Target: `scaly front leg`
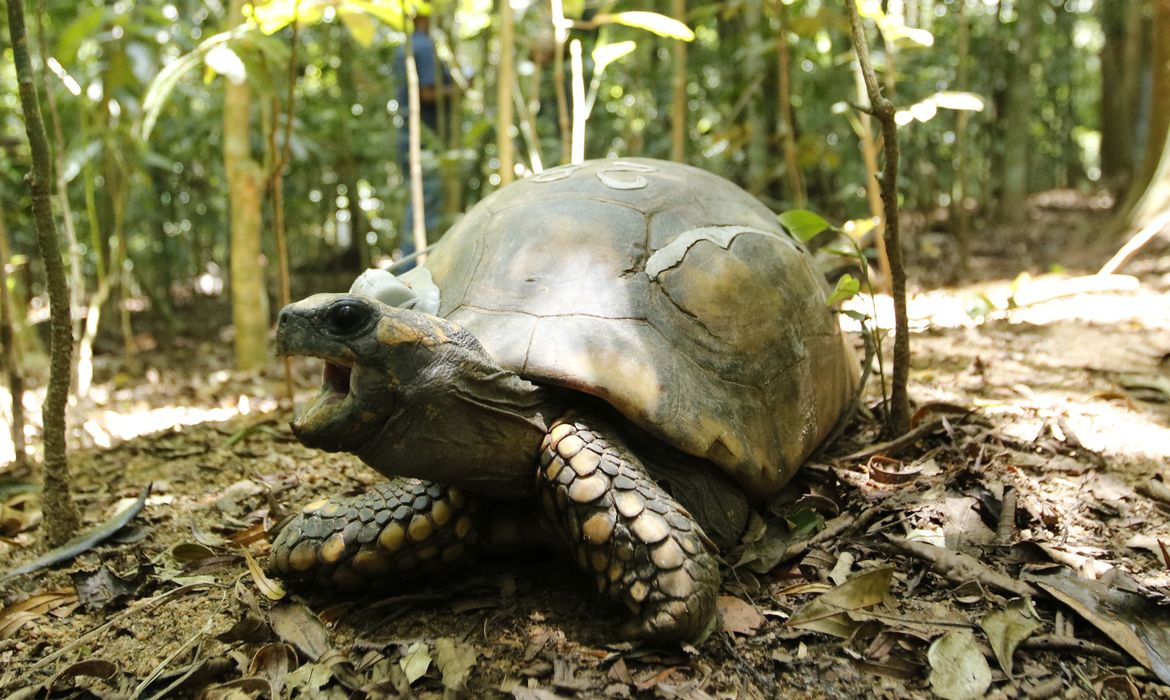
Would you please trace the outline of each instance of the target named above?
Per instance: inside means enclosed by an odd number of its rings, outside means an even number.
[[[349,498],[335,497],[310,504],[282,530],[273,544],[268,566],[273,573],[285,577],[314,580],[320,585],[344,589],[381,586],[454,567],[468,558],[476,537],[473,508],[461,491],[438,484],[411,478],[398,478],[377,484],[362,494]]]
[[[689,513],[651,479],[643,466],[601,420],[569,416],[555,423],[544,440],[538,481],[543,512],[567,540],[580,567],[594,576],[598,590],[626,604],[636,617],[624,630],[628,635],[663,642],[696,641],[706,636],[714,624],[719,573],[713,547]]]

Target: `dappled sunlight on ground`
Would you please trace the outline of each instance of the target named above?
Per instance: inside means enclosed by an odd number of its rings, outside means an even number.
[[[1170,329],[1170,296],[1140,284],[1136,278],[1123,275],[1078,277],[1047,275],[1039,278],[1020,277],[1015,280],[1003,280],[913,293],[908,300],[908,313],[911,329],[916,331],[928,328],[974,328],[989,321],[1000,320],[1041,325],[1063,321],[1076,321],[1105,324],[1129,321],[1147,328]],[[843,304],[843,308],[876,317],[878,327],[891,330],[895,327],[892,299],[889,295],[879,294],[872,297],[860,295]],[[861,329],[858,322],[845,318],[842,326],[855,333]]]
[[[1063,419],[1087,448],[1121,458],[1160,461],[1170,456],[1170,417],[1166,357],[1170,349],[1170,296],[1128,276],[1066,277],[1052,275],[929,291],[914,295],[908,304],[914,359],[911,373],[912,397],[919,402],[940,401],[977,406],[985,416],[1002,416],[1004,432],[1029,442],[1053,419]],[[851,299],[847,307],[877,317],[877,326],[888,331],[894,327],[892,301],[887,295]],[[855,333],[859,324],[845,317]],[[892,343],[887,339],[885,351],[888,356]]]
[[[205,367],[205,363],[219,361],[213,353],[193,353],[201,359],[184,364],[182,359],[152,358],[160,363],[161,371],[152,367],[133,374],[129,369],[119,369],[107,381],[94,385],[83,399],[70,396],[68,440],[71,449],[106,448],[140,436],[203,423],[225,421],[255,413],[266,413],[276,410],[282,389],[262,375]],[[26,391],[24,398],[26,443],[33,459],[40,459],[41,408],[45,391],[44,385]],[[14,447],[8,425],[10,418],[11,395],[5,386],[0,386],[0,413],[6,428],[0,432],[0,469],[15,458]],[[168,362],[179,363],[174,367],[165,367]]]

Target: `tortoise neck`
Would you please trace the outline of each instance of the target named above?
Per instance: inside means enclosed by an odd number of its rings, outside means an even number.
[[[419,377],[403,388],[403,401],[379,433],[355,454],[381,474],[419,477],[466,489],[473,493],[517,499],[534,493],[540,446],[549,424],[563,411],[558,401],[544,389],[499,366],[481,351],[463,355],[435,365],[436,371]]]

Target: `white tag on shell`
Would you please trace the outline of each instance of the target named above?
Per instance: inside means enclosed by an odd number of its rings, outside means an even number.
[[[356,295],[367,296],[388,305],[435,315],[439,310],[439,289],[434,283],[429,271],[424,267],[417,267],[398,277],[387,271],[374,268],[366,270],[352,284],[349,292]]]

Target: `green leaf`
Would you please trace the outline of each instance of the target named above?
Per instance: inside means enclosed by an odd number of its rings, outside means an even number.
[[[367,14],[363,12],[356,12],[349,9],[345,10],[339,10],[338,14],[351,35],[360,46],[367,48],[373,44],[376,28],[375,21]]]
[[[658,13],[643,11],[629,11],[610,14],[598,14],[593,20],[598,24],[604,24],[611,23],[646,30],[660,36],[689,42],[694,40],[695,36],[693,31],[682,22]]]
[[[594,68],[595,75],[601,75],[605,70],[607,66],[634,51],[637,44],[635,41],[623,41],[610,44],[599,45],[593,50],[592,55],[595,67]]]
[[[225,43],[234,35],[230,32],[224,32],[213,36],[201,43],[197,49],[182,56],[163,67],[148,87],[143,100],[142,119],[138,133],[142,141],[148,140],[163,105],[181,78],[202,64],[204,55],[214,47]]]
[[[804,210],[790,210],[779,215],[779,221],[792,235],[802,242],[807,242],[832,226],[822,217],[810,211]]]
[[[851,298],[859,293],[860,289],[860,281],[847,273],[838,279],[836,287],[827,300],[827,305],[832,306]]]
[[[854,310],[842,310],[841,313],[850,318],[860,323],[863,323],[869,319],[868,315],[862,312]]]
[[[96,7],[81,11],[74,21],[60,31],[56,49],[56,57],[61,64],[69,65],[76,61],[78,52],[83,42],[97,33],[106,15],[106,7]]]
[[[270,35],[291,24],[295,16],[299,26],[316,24],[322,20],[326,3],[310,2],[303,0],[274,0],[270,2],[256,6],[252,6],[250,10],[246,7],[244,11],[245,16],[249,16],[262,33]]]
[[[345,0],[340,7],[349,10],[355,10],[363,12],[379,20],[394,29],[402,32],[405,28],[403,13],[403,5],[397,0]],[[425,8],[429,8],[429,4],[409,1],[404,4],[408,9],[413,6],[416,14]]]

